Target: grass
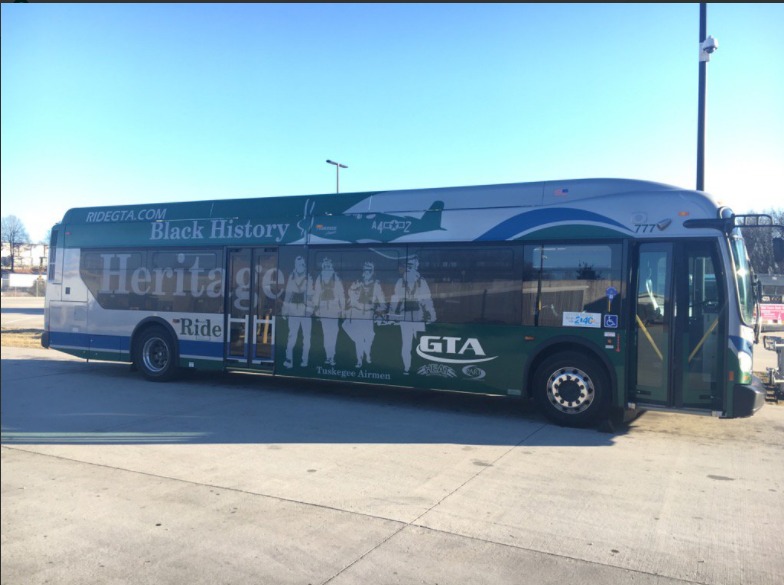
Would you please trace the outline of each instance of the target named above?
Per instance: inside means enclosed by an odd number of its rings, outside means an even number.
[[[19,329],[3,328],[0,332],[0,341],[2,346],[26,348],[42,349],[41,340],[42,330],[38,329]]]

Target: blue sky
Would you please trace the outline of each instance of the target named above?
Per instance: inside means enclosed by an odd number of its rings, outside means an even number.
[[[335,169],[326,158],[349,165],[340,175],[341,192],[418,188],[595,177],[638,178],[693,188],[696,182],[699,4],[23,4],[3,3],[2,8],[0,193],[3,215],[18,215],[37,241],[70,207],[335,192]],[[705,189],[739,211],[784,208],[784,66],[776,43],[784,23],[783,4],[708,4],[708,32],[720,41],[709,65]]]

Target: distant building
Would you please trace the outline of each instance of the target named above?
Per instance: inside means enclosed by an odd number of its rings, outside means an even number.
[[[46,272],[48,260],[48,250],[49,246],[45,244],[22,244],[15,247],[14,260],[14,272]],[[7,242],[3,242],[1,252],[3,269],[9,269],[11,265],[11,251],[10,246]]]

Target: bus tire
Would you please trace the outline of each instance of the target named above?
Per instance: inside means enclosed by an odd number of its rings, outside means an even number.
[[[141,332],[135,342],[134,359],[134,364],[147,380],[162,382],[173,379],[177,373],[176,347],[171,336],[162,326],[152,326]]]
[[[565,426],[584,427],[595,423],[607,415],[607,408],[610,391],[610,383],[604,367],[596,361],[578,352],[561,352],[546,358],[536,370],[533,379],[533,396],[543,414],[554,423]]]

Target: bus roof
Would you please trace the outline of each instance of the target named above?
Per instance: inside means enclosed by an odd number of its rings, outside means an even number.
[[[635,236],[677,231],[693,237],[706,230],[684,230],[683,219],[718,218],[719,207],[709,195],[660,183],[625,179],[579,179],[569,180],[389,191],[195,201],[70,209],[64,217],[68,245],[141,245],[144,241],[154,245],[186,245],[211,244],[270,244],[440,241],[511,240],[545,229],[579,225],[592,227],[595,234]]]
[[[560,204],[616,195],[636,196],[665,192],[691,193],[704,197],[708,194],[686,190],[670,185],[648,181],[625,179],[592,178],[548,181],[381,191],[330,194],[275,196],[217,199],[186,202],[174,202],[73,208],[66,212],[62,223],[70,224],[87,222],[88,212],[111,211],[131,211],[149,209],[153,207],[165,207],[173,211],[178,208],[177,219],[186,219],[206,216],[203,212],[209,210],[209,217],[232,217],[237,206],[262,205],[269,210],[275,206],[302,208],[303,201],[315,199],[324,206],[344,207],[346,201],[358,200],[351,208],[344,209],[343,213],[394,212],[419,212],[427,210],[430,202],[437,199],[444,202],[444,209],[482,209],[498,207],[534,207]]]

